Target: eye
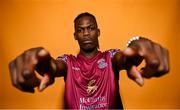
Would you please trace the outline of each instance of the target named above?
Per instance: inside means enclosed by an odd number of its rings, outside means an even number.
[[[95,28],[95,26],[91,26],[87,29],[90,30],[94,30]]]
[[[83,32],[83,29],[82,28],[78,28],[77,31],[79,33]]]

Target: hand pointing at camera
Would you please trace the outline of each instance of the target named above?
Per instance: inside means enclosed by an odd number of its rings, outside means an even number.
[[[62,67],[66,67],[62,65],[64,64],[59,62],[58,62],[51,57],[48,51],[43,48],[39,47],[40,48],[33,48],[26,51],[19,56],[14,60],[10,62],[9,67],[10,72],[11,76],[12,83],[14,86],[22,91],[29,92],[34,92],[34,88],[37,87],[39,88],[39,91],[41,91],[54,82],[55,75],[56,76],[60,76],[58,73],[60,69],[62,70],[61,72],[63,72],[63,69]],[[35,71],[39,73],[42,77],[43,76],[41,80],[36,76]],[[59,65],[62,68],[59,68],[58,69]]]
[[[138,84],[141,86],[142,86],[144,82],[143,79],[144,78],[158,77],[163,75],[169,72],[169,55],[168,50],[164,48],[160,45],[152,41],[145,38],[139,37],[137,37],[132,40],[131,41],[126,49],[120,53],[119,53],[115,56],[116,60],[120,60],[119,65],[121,68],[121,69],[125,69],[127,72],[128,77],[133,80]],[[141,63],[144,59],[145,61],[145,67],[144,67],[139,70],[137,68]]]

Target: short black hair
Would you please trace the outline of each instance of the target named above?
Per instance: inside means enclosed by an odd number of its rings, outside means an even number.
[[[86,12],[79,14],[74,20],[74,27],[75,25],[75,24],[80,18],[85,17],[90,17],[94,19],[96,23],[97,26],[97,24],[96,19],[94,15],[88,12]]]

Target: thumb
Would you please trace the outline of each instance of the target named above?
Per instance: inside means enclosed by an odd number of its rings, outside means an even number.
[[[144,85],[144,81],[141,75],[136,66],[132,66],[129,70],[127,70],[128,77],[136,82],[139,86],[143,86]]]
[[[46,49],[42,49],[38,51],[37,56],[39,62],[44,61],[46,61],[50,59],[51,57],[49,53]]]
[[[124,57],[125,55],[125,64],[126,68],[131,68],[133,64],[134,65],[136,66],[140,65],[143,60],[142,53],[139,51],[141,50],[136,47],[138,46],[130,46],[132,47],[127,47],[123,52]]]
[[[44,56],[48,54],[48,51],[44,49],[41,49],[38,53],[39,56]]]
[[[137,54],[137,50],[136,52],[134,47],[134,50],[133,48],[127,47],[123,52],[123,54],[130,57],[131,56],[133,56]]]
[[[42,76],[44,76],[45,73],[51,74],[52,72],[51,71],[55,69],[52,67],[52,58],[47,50],[43,49],[39,50],[37,53],[37,57],[36,55],[37,59],[37,64],[35,66],[37,67],[35,68],[38,73]]]
[[[44,74],[44,77],[43,77],[39,86],[38,90],[41,92],[50,85],[54,82],[54,78],[53,80],[48,74]]]

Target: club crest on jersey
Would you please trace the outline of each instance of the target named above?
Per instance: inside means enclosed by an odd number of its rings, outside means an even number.
[[[101,58],[100,61],[99,59],[97,63],[99,68],[102,69],[106,67],[107,67],[107,62],[106,64],[105,59]]]

